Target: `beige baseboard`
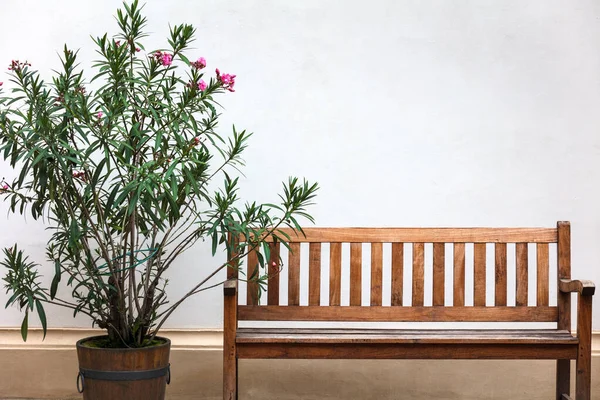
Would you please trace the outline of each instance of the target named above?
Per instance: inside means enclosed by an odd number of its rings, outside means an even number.
[[[346,400],[393,399],[495,400],[507,398],[537,400],[553,398],[555,373],[554,361],[424,360],[240,360],[240,400],[323,400],[342,399]],[[32,330],[26,344],[21,341],[19,329],[2,328],[0,332],[0,399],[81,399],[74,388],[77,371],[77,361],[74,344],[78,339],[101,332],[89,329],[51,329],[43,342],[41,330]],[[198,330],[166,329],[161,334],[172,339],[171,367],[173,380],[167,390],[167,400],[221,399],[222,375],[222,332],[214,330]],[[592,398],[600,398],[600,338],[598,331],[594,334],[593,387]]]
[[[96,329],[72,328],[58,328],[48,329],[46,337],[44,339],[42,330],[38,328],[29,329],[27,342],[23,342],[19,328],[0,328],[0,350],[58,350],[73,349],[75,344],[79,339],[91,336],[104,334],[104,331]],[[165,329],[160,331],[160,335],[171,339],[173,350],[221,350],[223,345],[222,340],[222,330],[208,329]]]

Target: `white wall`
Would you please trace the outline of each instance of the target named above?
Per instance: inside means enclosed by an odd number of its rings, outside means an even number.
[[[162,46],[168,23],[194,23],[198,28],[197,50],[190,55],[206,56],[211,70],[215,67],[238,75],[237,91],[220,99],[226,107],[221,129],[228,130],[232,123],[256,133],[247,152],[243,195],[249,199],[273,201],[281,181],[294,174],[318,180],[322,188],[313,211],[319,226],[553,226],[558,219],[573,221],[573,277],[600,280],[600,217],[599,213],[600,151],[600,4],[591,0],[429,1],[241,1],[154,1],[145,6],[152,33],[147,48]],[[117,30],[113,16],[119,1],[64,0],[60,2],[25,0],[1,2],[3,22],[0,26],[0,66],[9,64],[11,58],[27,59],[43,71],[58,67],[57,53],[65,41],[81,51],[84,66],[95,57],[89,36]],[[221,289],[201,294],[178,311],[170,321],[170,327],[217,327],[221,325]],[[43,262],[44,228],[15,216],[5,219],[0,234],[0,247],[18,242]],[[181,258],[171,282],[171,295],[181,294],[214,263],[201,247]],[[88,326],[87,319],[71,320],[70,312],[51,311],[50,322],[53,326]],[[0,327],[21,324],[17,310],[0,310]],[[594,329],[600,329],[600,312],[595,312]],[[12,174],[3,165],[0,176]]]

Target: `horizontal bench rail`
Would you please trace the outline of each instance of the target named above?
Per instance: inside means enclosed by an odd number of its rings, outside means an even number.
[[[314,242],[329,243],[343,242],[348,243],[380,243],[403,242],[454,243],[557,243],[558,236],[556,228],[303,228],[304,235],[287,228],[280,230],[288,234],[293,242],[306,243]]]
[[[252,321],[336,321],[395,322],[556,322],[558,315],[558,307],[400,307],[378,306],[271,306],[238,306],[238,319]]]

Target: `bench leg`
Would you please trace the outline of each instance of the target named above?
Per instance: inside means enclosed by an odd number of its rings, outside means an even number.
[[[226,354],[224,358],[224,374],[223,399],[226,400],[238,400],[238,360],[235,354],[231,358]]]
[[[556,367],[556,400],[563,400],[563,395],[570,395],[570,364],[571,360],[567,359],[557,360]]]
[[[576,365],[576,400],[591,400],[591,342],[592,330],[591,323],[592,301],[592,296],[583,296],[579,295],[578,326],[577,332],[580,342],[579,344]]]

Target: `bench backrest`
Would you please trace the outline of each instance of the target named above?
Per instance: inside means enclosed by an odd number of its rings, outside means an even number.
[[[246,302],[238,307],[238,320],[268,320],[357,321],[440,322],[445,321],[476,322],[558,322],[559,328],[570,326],[570,297],[556,291],[558,279],[570,279],[570,226],[568,222],[559,222],[556,228],[305,228],[305,236],[293,234],[289,252],[283,263],[288,274],[279,274],[280,254],[284,253],[280,244],[272,244],[271,249],[267,294],[259,299],[258,284],[251,279],[247,284]],[[349,261],[349,279],[343,279],[348,284],[349,304],[342,305],[342,258]],[[307,268],[308,278],[301,290],[308,290],[308,304],[300,304],[301,282],[301,265]],[[257,267],[257,255],[251,252],[245,264],[246,276],[253,276]],[[390,282],[383,291],[384,245]],[[370,276],[369,295],[363,290],[366,270]],[[287,302],[280,302],[280,288],[287,285]],[[363,266],[363,249],[370,253],[370,262]],[[321,285],[321,277],[329,274],[329,284]],[[472,301],[466,302],[466,292],[472,290]],[[494,287],[492,303],[486,291]],[[536,279],[536,285],[528,285],[530,275]],[[512,276],[510,280],[516,287],[509,288],[509,264]],[[467,271],[473,284],[466,288]],[[343,249],[349,247],[349,256],[342,257]],[[550,299],[550,292],[558,294],[556,301]],[[303,253],[308,255],[308,263],[300,258]],[[411,294],[409,299],[404,293],[409,287]],[[322,287],[328,287],[328,293],[322,293]],[[556,250],[556,259],[549,253]],[[535,301],[529,302],[530,292]],[[369,299],[369,305],[365,307],[365,299]],[[514,260],[506,259],[509,253]],[[426,292],[432,295],[426,299]],[[384,291],[389,297],[383,298]]]

